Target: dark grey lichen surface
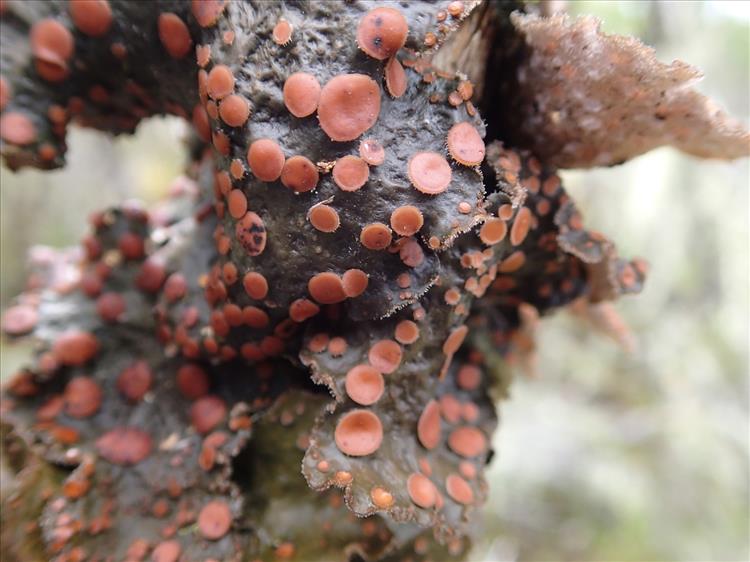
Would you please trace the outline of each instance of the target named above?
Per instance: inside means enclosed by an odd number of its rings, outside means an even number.
[[[160,0],[152,2],[113,1],[108,4],[111,10],[111,23],[103,37],[91,37],[76,28],[71,19],[68,2],[61,0],[37,1],[5,0],[2,15],[2,33],[0,37],[0,67],[10,93],[4,112],[20,112],[33,123],[36,133],[34,140],[20,147],[4,138],[0,142],[0,149],[7,165],[12,168],[31,165],[44,168],[58,167],[64,164],[65,142],[65,125],[69,120],[115,133],[132,132],[143,117],[162,114],[190,115],[197,96],[193,56],[177,60],[168,55],[159,41],[157,30],[157,16],[164,11],[175,12],[191,26],[192,33],[197,34],[199,27],[189,16],[191,6],[186,2]],[[34,68],[33,43],[29,39],[33,25],[46,19],[57,21],[69,30],[74,41],[72,61],[68,61],[66,77],[62,80],[51,82],[40,77]],[[52,107],[60,109],[50,114]]]

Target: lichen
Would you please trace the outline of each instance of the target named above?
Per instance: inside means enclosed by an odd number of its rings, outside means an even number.
[[[604,235],[586,229],[554,166],[611,164],[667,141],[700,155],[734,157],[746,152],[745,134],[701,113],[683,120],[681,110],[706,107],[705,100],[681,87],[686,69],[657,65],[650,52],[632,42],[603,37],[591,22],[532,18],[473,1],[407,2],[146,2],[20,2],[1,2],[0,151],[9,167],[63,165],[66,126],[70,121],[116,133],[129,132],[147,116],[170,112],[193,123],[189,166],[152,211],[130,203],[92,215],[90,232],[77,250],[40,252],[33,260],[28,288],[4,314],[1,328],[8,337],[30,337],[36,344],[32,359],[7,385],[2,396],[3,429],[19,488],[7,501],[12,508],[23,494],[26,510],[4,509],[4,555],[22,561],[41,552],[53,560],[297,559],[458,560],[466,556],[487,487],[483,478],[497,421],[494,401],[510,382],[496,368],[501,359],[533,366],[534,330],[540,317],[569,304],[623,342],[628,338],[608,302],[642,287],[648,268],[643,260],[624,260]],[[613,83],[632,98],[621,113],[599,113],[606,120],[626,116],[627,128],[585,126],[578,101],[603,104],[600,69],[613,63],[618,70],[644,67],[647,80],[637,87],[623,79]],[[481,97],[468,77],[433,66],[432,54],[472,43],[466,32],[488,53]],[[666,81],[674,97],[657,129],[649,106]],[[682,129],[699,122],[702,144]],[[490,61],[516,61],[498,74]],[[597,46],[598,54],[582,56],[583,47]],[[566,72],[550,71],[562,56]],[[17,530],[29,526],[34,532],[21,539]]]

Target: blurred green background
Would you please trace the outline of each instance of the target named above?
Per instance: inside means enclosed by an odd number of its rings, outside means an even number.
[[[698,161],[665,147],[613,169],[564,172],[564,181],[592,227],[610,235],[625,256],[642,255],[653,265],[644,294],[618,302],[617,308],[634,332],[638,349],[629,355],[566,312],[543,320],[539,334],[538,377],[519,376],[501,410],[501,426],[494,442],[498,453],[488,472],[491,490],[482,537],[472,554],[471,561],[750,561],[749,385],[750,295],[749,161],[731,163]],[[24,257],[32,244],[64,246],[76,243],[87,229],[86,216],[94,210],[132,197],[154,202],[183,167],[182,122],[162,119],[143,123],[134,137],[114,139],[91,131],[72,130],[67,168],[51,173],[0,171],[0,305],[5,307],[22,286]],[[750,113],[750,2],[614,2],[569,2],[569,12],[597,14],[608,32],[636,35],[655,48],[661,60],[683,59],[702,69],[707,77],[697,86],[747,124]],[[4,343],[0,355],[0,371],[5,376],[19,365],[28,349]]]

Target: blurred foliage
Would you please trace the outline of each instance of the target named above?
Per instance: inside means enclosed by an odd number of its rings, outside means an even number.
[[[182,172],[186,159],[183,139],[187,127],[181,119],[173,117],[145,121],[138,128],[135,136],[112,137],[92,130],[72,127],[68,135],[67,165],[64,169],[46,172],[28,169],[13,173],[3,166],[0,170],[0,206],[2,270],[0,277],[0,306],[4,307],[22,289],[25,278],[23,265],[29,248],[35,244],[63,247],[76,244],[89,228],[87,217],[92,212],[127,199],[137,198],[149,203],[160,199],[171,181]]]
[[[482,538],[470,560],[502,561],[629,560],[734,561],[750,559],[748,352],[750,310],[748,161],[728,163],[700,162],[663,148],[616,168],[563,174],[566,185],[591,225],[609,234],[625,255],[641,255],[650,261],[653,269],[644,294],[620,302],[617,308],[633,330],[639,348],[629,356],[570,314],[559,314],[540,323],[538,378],[519,377],[502,409],[501,425],[494,442],[498,453],[487,475],[491,491]],[[134,137],[113,139],[92,131],[72,130],[67,169],[50,173],[0,171],[0,305],[5,306],[22,287],[24,256],[32,244],[71,245],[87,230],[86,216],[92,211],[129,197],[155,201],[183,166],[182,123],[172,118],[143,123]],[[601,16],[605,32],[635,34],[654,46],[661,60],[680,58],[702,69],[707,78],[698,86],[746,122],[750,114],[750,2],[606,2],[598,0],[569,3],[569,12]],[[4,345],[0,351],[0,371],[5,376],[21,363],[29,347]]]
[[[540,323],[538,379],[518,377],[502,410],[501,424],[494,443],[499,453],[488,474],[491,491],[482,545],[475,551],[477,560],[750,561],[750,500],[748,391],[750,320],[748,160],[729,164],[694,160],[669,149],[660,149],[616,168],[562,174],[566,185],[592,227],[608,233],[625,255],[641,255],[653,264],[644,294],[621,300],[616,306],[633,331],[639,347],[630,357],[569,314],[559,314]],[[746,123],[750,114],[750,2],[570,2],[571,13],[599,15],[607,32],[637,35],[653,46],[662,61],[680,58],[702,69],[706,77],[698,89],[713,97]]]

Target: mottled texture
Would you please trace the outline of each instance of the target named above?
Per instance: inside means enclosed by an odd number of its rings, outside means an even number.
[[[681,60],[666,64],[658,61],[653,50],[635,38],[606,34],[600,31],[600,22],[594,17],[571,18],[562,14],[546,18],[530,15],[514,14],[512,20],[527,45],[526,58],[518,69],[519,111],[514,116],[524,143],[540,157],[559,167],[574,168],[615,165],[662,145],[670,145],[698,157],[730,159],[750,155],[750,136],[746,129],[693,87],[702,74]]]

